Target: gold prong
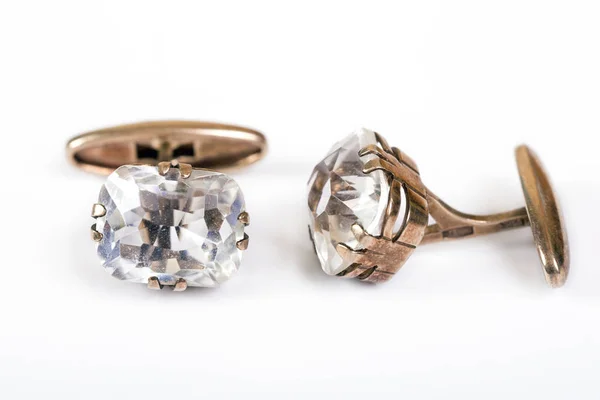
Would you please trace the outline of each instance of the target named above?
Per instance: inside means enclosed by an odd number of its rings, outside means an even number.
[[[364,244],[364,241],[368,239],[370,236],[362,226],[358,223],[354,223],[351,227],[351,231],[352,231],[355,237],[359,242],[359,243]]]
[[[103,238],[103,234],[97,231],[96,228],[96,224],[93,224],[91,227],[91,238],[96,242],[100,242]]]
[[[389,162],[391,164],[399,166],[400,162],[398,158],[393,154],[391,154],[381,149],[379,146],[371,144],[363,148],[359,152],[359,156],[373,155],[378,157],[384,160]]]
[[[344,259],[350,259],[351,255],[358,252],[357,251],[352,249],[344,243],[338,243],[336,246],[336,250],[339,255]]]
[[[173,291],[178,292],[185,291],[187,288],[187,283],[184,278],[179,278],[173,287]]]
[[[392,153],[392,150],[390,146],[383,136],[377,133],[375,133],[376,140],[378,141],[384,151],[388,153]]]
[[[401,168],[397,165],[386,160],[382,158],[377,158],[367,161],[363,166],[363,173],[368,174],[372,172],[377,170],[381,170],[389,173],[395,176],[400,176],[397,174],[401,173]]]
[[[188,179],[191,174],[193,169],[191,165],[189,164],[184,163],[180,163],[179,166],[180,173],[182,178],[186,179],[187,177]]]
[[[347,278],[356,278],[360,276],[360,275],[364,273],[365,269],[362,265],[355,263],[351,264],[351,265],[341,272],[337,274],[337,276]]]
[[[163,287],[158,278],[158,277],[153,276],[148,279],[148,283],[147,285],[148,289],[157,290],[161,290]]]
[[[250,218],[249,214],[245,211],[241,213],[240,213],[238,217],[238,219],[244,226],[248,226],[250,223]]]
[[[243,251],[247,249],[248,248],[249,240],[249,236],[246,234],[244,234],[244,238],[236,243],[236,247],[239,249]]]
[[[182,163],[178,163],[180,162],[175,159],[169,162],[158,162],[158,171],[160,175],[165,175],[172,168],[178,169],[182,178],[187,178],[191,175],[193,168],[190,164]]]
[[[158,171],[160,175],[164,175],[168,172],[171,167],[171,162],[159,162],[157,168],[158,166]]]
[[[389,239],[393,239],[395,234],[394,229],[396,225],[398,218],[404,218],[399,216],[400,209],[401,205],[401,193],[403,189],[400,181],[393,179],[391,185],[387,209],[383,221],[383,229],[382,234],[385,238]]]
[[[97,218],[105,216],[107,211],[105,207],[102,204],[96,203],[94,204],[93,204],[91,216],[94,218]]]

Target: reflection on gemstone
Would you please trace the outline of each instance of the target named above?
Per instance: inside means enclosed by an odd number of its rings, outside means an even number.
[[[354,249],[360,249],[359,245],[351,230],[353,223],[359,223],[370,235],[380,235],[387,206],[390,188],[387,176],[381,171],[375,171],[369,174],[363,174],[364,163],[376,156],[369,155],[359,158],[359,151],[370,144],[377,144],[375,133],[369,130],[362,129],[353,133],[333,147],[325,158],[315,167],[308,184],[309,189],[308,202],[310,214],[310,227],[316,251],[324,271],[332,276],[349,267],[336,251],[336,245],[341,242]]]
[[[100,191],[99,201],[106,209],[106,215],[97,218],[96,229],[104,235],[98,246],[98,254],[106,270],[118,279],[146,283],[150,277],[156,276],[162,285],[172,285],[180,278],[184,278],[189,286],[213,287],[227,280],[239,267],[241,260],[241,251],[235,244],[244,238],[244,225],[237,218],[245,209],[243,194],[235,181],[224,174],[194,169],[189,178],[182,179],[178,172],[160,175],[156,166],[122,166],[110,175]]]

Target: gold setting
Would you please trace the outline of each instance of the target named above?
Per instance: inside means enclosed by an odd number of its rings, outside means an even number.
[[[412,159],[395,147],[390,147],[381,135],[376,134],[378,145],[370,145],[360,150],[359,156],[372,155],[378,157],[365,163],[363,172],[367,174],[377,170],[385,171],[390,179],[390,193],[381,236],[369,235],[360,224],[353,224],[352,231],[360,245],[361,250],[355,250],[343,244],[338,244],[336,250],[349,266],[337,275],[375,283],[389,280],[404,264],[418,245],[477,236],[531,225],[535,243],[542,263],[546,280],[551,287],[559,287],[565,284],[569,270],[569,248],[562,217],[548,178],[537,156],[525,144],[515,149],[518,167],[527,206],[507,212],[483,216],[462,213],[451,207],[423,185],[417,166]],[[406,203],[406,212],[400,226],[398,220],[403,192]],[[436,221],[428,226],[429,216]],[[395,232],[397,226],[401,227]]]
[[[240,213],[239,217],[238,215],[238,220],[245,226],[249,226],[250,222],[250,217],[248,213],[244,211],[245,212]]]
[[[131,164],[139,164],[156,165],[160,175],[178,173],[181,179],[188,179],[195,168],[216,169],[220,170],[238,168],[251,164],[263,158],[267,151],[266,138],[260,132],[240,126],[216,123],[188,121],[156,121],[117,126],[85,133],[71,139],[67,145],[67,155],[70,162],[83,170],[101,174],[109,174],[122,165]],[[91,216],[95,219],[104,217],[107,211],[104,205],[97,203],[92,206]],[[147,288],[160,291],[164,286],[155,275],[148,279]],[[186,290],[188,285],[185,279],[179,278],[172,286],[173,291],[180,292]],[[95,222],[91,227],[91,238],[96,242],[102,241],[104,235],[98,231]],[[244,232],[244,237],[235,244],[239,250],[247,250],[250,237]],[[245,226],[249,225],[251,216],[245,211],[238,216],[238,220]]]
[[[249,236],[246,234],[244,234],[244,238],[236,243],[236,247],[241,250],[243,251],[247,250],[249,243]]]
[[[104,205],[97,203],[92,205],[92,210],[91,214],[92,218],[96,219],[102,217],[106,215],[106,209]],[[91,236],[92,240],[96,242],[100,242],[103,238],[103,234],[96,230],[96,222],[91,227]]]
[[[173,291],[178,292],[185,291],[187,288],[187,283],[184,278],[179,278],[173,287]]]
[[[168,162],[160,162],[157,167],[160,175],[165,175],[172,169],[178,170],[180,174],[181,178],[186,179],[191,175],[193,169],[191,165],[186,163],[180,163],[175,159]]]
[[[147,285],[148,289],[155,290],[161,290],[163,287],[163,285],[162,285],[157,277],[151,277],[148,279],[148,283]]]
[[[181,163],[177,160],[170,160],[172,161],[159,163],[157,167],[160,175],[166,175],[174,172],[180,173],[181,179],[188,179],[194,168],[189,164],[185,163]],[[104,205],[97,203],[92,206],[92,218],[98,218],[106,215],[106,209]],[[147,285],[149,289],[158,290],[162,289],[166,285],[161,284],[157,277],[149,277]],[[179,292],[187,290],[187,283],[184,278],[179,278],[172,287],[173,291]],[[249,236],[244,232],[244,238],[236,242],[236,247],[243,251],[247,250],[249,243]],[[238,219],[244,226],[248,226],[250,219],[248,212],[244,211],[238,215]],[[98,242],[102,240],[103,235],[96,230],[95,222],[91,229],[92,240]]]
[[[352,231],[363,250],[354,250],[343,244],[338,244],[337,250],[340,255],[350,266],[338,275],[343,277],[354,278],[364,281],[377,283],[389,280],[403,265],[410,256],[423,237],[427,222],[428,212],[426,198],[426,189],[422,183],[415,163],[398,149],[389,146],[381,135],[375,134],[380,146],[368,146],[360,151],[360,155],[374,155],[378,157],[365,163],[363,172],[367,174],[376,170],[382,170],[389,175],[391,189],[389,196],[387,210],[383,223],[382,235],[378,236],[369,235],[360,224],[353,224]],[[406,200],[406,215],[400,216],[401,200],[403,192]],[[404,218],[397,233],[393,231],[400,217]]]

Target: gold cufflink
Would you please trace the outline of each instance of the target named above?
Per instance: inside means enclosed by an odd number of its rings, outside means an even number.
[[[160,121],[113,127],[83,134],[72,139],[67,146],[68,159],[76,166],[88,171],[109,175],[92,210],[92,216],[95,220],[91,230],[93,240],[97,242],[97,252],[103,266],[111,275],[121,280],[144,283],[151,289],[161,289],[166,285],[180,292],[190,286],[213,287],[229,279],[239,268],[243,251],[248,247],[248,236],[244,231],[250,220],[241,189],[233,179],[225,174],[213,171],[248,165],[261,159],[266,151],[266,139],[260,132],[237,126],[202,122],[180,121]]]
[[[442,241],[472,237],[530,225],[547,283],[552,287],[560,287],[565,283],[569,270],[569,253],[567,237],[559,207],[547,176],[537,156],[525,145],[516,148],[516,159],[525,199],[525,207],[502,213],[483,216],[466,214],[452,208],[434,194],[422,182],[416,163],[397,148],[389,146],[382,136],[370,130],[361,129],[335,145],[328,154],[315,168],[309,180],[308,204],[310,212],[309,232],[322,267],[327,274],[373,282],[387,281],[400,269],[418,245]],[[430,215],[436,223],[428,225]]]

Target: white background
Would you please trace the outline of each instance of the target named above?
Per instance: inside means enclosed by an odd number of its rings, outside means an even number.
[[[598,149],[600,94],[600,11],[598,1],[506,1],[286,2],[114,1],[3,1],[0,6],[0,127],[3,161],[0,195],[2,288],[0,292],[0,399],[62,399],[255,398],[260,399],[319,398],[594,399],[600,398],[600,267],[598,257],[600,187]],[[250,246],[238,275],[219,289],[156,292],[111,278],[100,268],[89,234],[89,210],[104,179],[76,170],[65,162],[64,145],[69,137],[83,131],[121,123],[159,119],[199,119],[243,124],[263,131],[270,140],[270,153],[262,162],[234,176],[243,188],[252,218]],[[563,206],[572,249],[572,272],[564,289],[548,289],[528,229],[459,242],[422,246],[390,283],[374,286],[324,275],[313,253],[306,229],[305,185],[312,168],[334,142],[361,125],[378,131],[418,162],[424,182],[451,205],[469,212],[497,212],[524,205],[512,149],[523,141],[531,145],[545,162]]]

